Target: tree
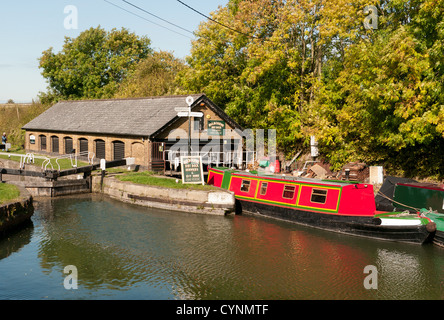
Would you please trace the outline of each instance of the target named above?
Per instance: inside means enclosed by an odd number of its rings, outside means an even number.
[[[113,96],[120,84],[139,61],[145,58],[152,52],[149,39],[145,37],[139,37],[126,29],[106,31],[99,26],[82,32],[77,38],[66,37],[62,51],[54,54],[52,47],[45,51],[39,59],[43,77],[48,81],[48,92],[41,95],[40,99],[44,102],[48,100],[94,98],[108,98]]]
[[[186,69],[185,63],[181,60],[174,57],[172,53],[162,51],[155,52],[139,62],[134,69],[123,81],[120,85],[115,95],[116,98],[159,96],[175,93],[177,87],[176,80],[177,75]]]
[[[443,12],[436,9],[434,1],[416,1],[412,3],[402,0],[384,3],[386,15],[381,21],[379,30],[370,33],[360,41],[347,47],[343,64],[330,64],[324,78],[316,100],[311,109],[316,124],[313,128],[318,138],[320,149],[337,169],[346,162],[360,160],[372,164],[383,164],[389,171],[410,176],[425,175],[439,178],[444,176],[444,160],[442,156],[444,145],[444,117],[443,72],[438,55],[442,53],[442,40]]]
[[[213,20],[220,22],[208,21],[201,24],[196,34],[199,38],[193,42],[191,55],[187,61],[190,67],[182,82],[184,87],[195,92],[204,92],[217,103],[225,107],[225,111],[243,126],[249,128],[277,129],[277,145],[286,155],[292,155],[306,142],[310,131],[305,122],[310,121],[309,107],[315,99],[324,61],[338,52],[343,52],[345,45],[356,40],[362,27],[362,8],[373,1],[356,1],[352,4],[345,0],[326,1],[322,0],[308,1],[283,0],[231,1],[212,15]]]

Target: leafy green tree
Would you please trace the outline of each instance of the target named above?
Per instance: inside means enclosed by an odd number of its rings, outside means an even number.
[[[317,137],[322,155],[337,169],[349,161],[361,160],[371,164],[383,164],[394,173],[430,175],[437,177],[444,177],[444,161],[442,156],[444,127],[444,44],[443,0],[359,0],[351,2],[347,0],[322,1],[270,0],[246,1],[233,0],[212,15],[213,21],[201,23],[188,62],[190,68],[181,79],[183,88],[193,91],[205,92],[242,125],[251,128],[274,128],[278,130],[277,139],[279,149],[289,155],[304,146],[313,134]],[[368,31],[363,24],[366,17],[364,8],[369,5],[377,6],[378,29]]]
[[[287,155],[294,154],[308,140],[309,132],[304,123],[309,120],[308,107],[314,101],[321,76],[323,61],[340,51],[338,47],[354,40],[362,27],[364,1],[356,1],[353,6],[345,0],[323,1],[282,1],[257,0],[259,1],[230,1],[226,7],[221,8],[211,17],[218,22],[208,21],[201,24],[197,33],[199,38],[193,44],[191,55],[188,60],[190,68],[183,78],[183,86],[189,90],[206,93],[217,103],[225,107],[228,114],[234,118],[244,127],[276,129],[278,147]]]
[[[152,52],[149,39],[145,37],[139,37],[126,29],[106,31],[99,26],[82,32],[77,38],[66,37],[62,52],[54,53],[52,47],[45,51],[39,59],[43,77],[47,80],[49,86],[47,93],[42,94],[41,99],[43,103],[48,100],[67,99],[98,98],[108,98],[114,95],[120,84],[139,61],[145,58]]]
[[[181,60],[174,57],[172,53],[162,51],[155,52],[139,62],[135,67],[135,68],[123,81],[120,85],[115,95],[116,98],[159,96],[175,93],[178,86],[176,82],[176,78],[178,74],[186,69],[185,63]]]
[[[328,63],[321,87],[311,110],[314,119],[312,127],[320,141],[320,149],[337,169],[348,161],[360,160],[372,164],[382,164],[393,173],[408,175],[428,175],[439,179],[444,176],[444,161],[442,155],[444,144],[443,118],[444,114],[443,84],[442,80],[443,72],[438,55],[442,52],[443,13],[430,4],[436,5],[436,1],[419,1],[409,2],[400,0],[384,3],[386,15],[380,22],[379,30],[368,33],[367,37],[347,47],[341,64]]]

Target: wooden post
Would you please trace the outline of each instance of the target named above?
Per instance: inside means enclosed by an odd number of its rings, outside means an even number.
[[[103,181],[105,176],[106,170],[106,161],[105,159],[101,159],[100,161],[101,175],[101,190],[103,187]]]

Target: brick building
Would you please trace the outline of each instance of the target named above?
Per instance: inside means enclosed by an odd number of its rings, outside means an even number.
[[[193,154],[199,153],[206,156],[211,152],[213,163],[216,154],[230,153],[229,161],[234,161],[234,153],[242,155],[242,137],[238,131],[243,129],[204,94],[191,95],[194,100],[191,106],[192,112],[201,112],[203,117],[192,117],[189,126],[188,117],[178,117],[177,108],[188,107],[185,96],[168,96],[126,99],[62,101],[56,104],[28,123],[22,128],[26,131],[25,146],[26,152],[49,154],[54,156],[75,153],[82,155],[89,153],[94,155],[95,159],[115,160],[130,157],[135,158],[136,164],[148,169],[157,171],[168,170],[177,162],[179,154],[188,152],[188,128],[191,127],[191,142]]]

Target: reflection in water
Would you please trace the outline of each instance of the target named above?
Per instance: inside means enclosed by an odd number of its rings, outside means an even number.
[[[30,243],[33,232],[33,224],[31,220],[30,222],[26,224],[24,229],[18,230],[5,235],[4,237],[0,238],[0,260],[6,258],[12,254],[21,250],[25,246]]]
[[[242,253],[239,257],[239,262],[245,265],[244,269],[249,268],[247,275],[254,276],[253,282],[257,288],[250,298],[255,298],[259,291],[261,298],[323,299],[366,297],[367,293],[362,286],[364,266],[372,259],[369,253],[345,244],[350,237],[339,237],[333,242],[331,238],[318,236],[324,233],[311,229],[305,229],[289,226],[284,223],[280,225],[252,218],[247,219],[238,217],[235,224],[238,236],[236,240],[236,246],[242,249]],[[247,229],[252,233],[244,233]],[[251,235],[254,239],[248,239]],[[331,236],[330,232],[325,234]]]
[[[9,275],[9,280],[0,285],[0,299],[209,299],[442,299],[444,250],[431,246],[418,246],[383,242],[337,234],[263,218],[247,216],[206,216],[149,209],[130,205],[98,196],[86,195],[81,197],[67,197],[37,201],[33,219],[35,227],[28,229],[28,239],[19,255],[7,257],[0,261],[0,274]],[[77,266],[79,278],[79,290],[65,290],[63,286],[63,268],[68,265]],[[378,290],[364,289],[364,267],[372,264],[378,269]],[[19,247],[24,238],[17,235],[11,240],[10,248]],[[0,250],[6,246],[5,241],[0,241]]]
[[[444,252],[441,248],[436,248],[438,252],[439,256],[429,255],[431,247],[426,247],[424,251],[419,254],[414,254],[401,250],[397,250],[377,249],[377,262],[380,272],[380,278],[379,285],[386,288],[400,288],[390,292],[390,299],[416,299],[416,297],[421,297],[427,299],[440,299],[444,298],[443,282],[444,276],[444,262],[442,256]]]

